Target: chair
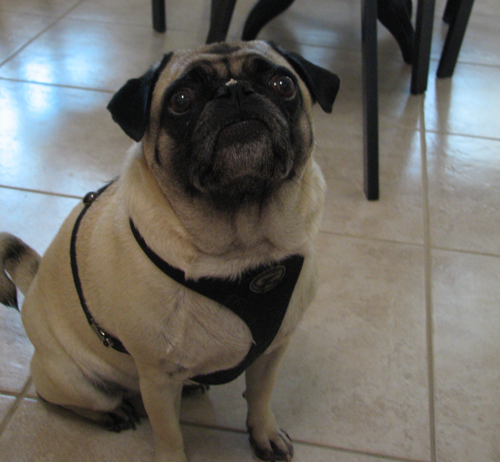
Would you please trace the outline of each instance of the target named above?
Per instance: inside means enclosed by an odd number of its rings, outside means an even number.
[[[465,33],[472,9],[474,0],[448,0],[446,6],[443,18],[443,21],[450,25],[446,38],[437,72],[437,78],[444,78],[451,77],[453,74]]]
[[[411,25],[411,0],[362,0],[362,68],[363,84],[364,191],[368,200],[379,200],[379,151],[378,128],[378,71],[377,48],[377,18],[386,26],[398,42],[405,62],[412,64],[411,94],[420,94],[426,91],[429,65],[435,5],[435,0],[418,0],[415,33]],[[452,75],[474,0],[448,0],[444,20],[449,22],[450,26],[438,71],[438,77],[447,77]],[[247,18],[242,37],[244,41],[255,38],[262,27],[290,6],[294,0],[259,0]],[[212,0],[210,26],[207,43],[211,43],[225,40],[235,6],[236,0]],[[166,31],[165,0],[153,0],[153,28],[159,32]]]
[[[232,16],[236,2],[236,0],[212,0],[211,5],[211,13],[210,28],[206,44],[220,41],[224,41],[227,35]],[[166,31],[166,17],[165,0],[152,0],[152,17],[153,27],[155,31],[162,33]]]

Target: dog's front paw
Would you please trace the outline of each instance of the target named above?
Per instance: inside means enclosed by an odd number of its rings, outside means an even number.
[[[291,461],[293,454],[293,444],[288,434],[283,430],[278,428],[266,431],[261,429],[249,428],[250,442],[254,450],[256,456],[260,459],[270,461],[278,461],[283,460],[289,462]]]

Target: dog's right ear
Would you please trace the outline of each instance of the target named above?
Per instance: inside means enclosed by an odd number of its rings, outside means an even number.
[[[317,101],[322,109],[327,113],[331,113],[334,101],[339,90],[340,84],[340,80],[338,76],[323,68],[312,63],[296,53],[287,51],[271,42],[269,44],[272,48],[283,56],[291,65],[307,86],[313,98],[313,102]]]
[[[107,108],[111,113],[113,119],[124,131],[129,136],[137,142],[141,140],[146,130],[148,124],[153,90],[160,74],[168,63],[173,54],[172,52],[164,56],[160,63],[153,67],[141,77],[129,80],[113,97],[109,103]]]

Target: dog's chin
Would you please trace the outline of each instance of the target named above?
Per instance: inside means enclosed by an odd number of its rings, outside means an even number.
[[[290,175],[293,162],[289,152],[283,152],[277,147],[270,131],[264,123],[256,120],[247,120],[228,125],[219,132],[216,138],[210,164],[198,170],[193,182],[197,190],[219,203],[227,205],[234,205],[251,200],[261,201]]]
[[[244,176],[238,178],[231,182],[208,189],[204,194],[217,208],[226,209],[236,209],[246,204],[252,203],[263,204],[265,200],[279,185],[280,181],[268,181],[250,176]]]

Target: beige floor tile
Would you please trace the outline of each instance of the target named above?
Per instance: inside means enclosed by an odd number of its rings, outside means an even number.
[[[183,399],[181,407],[181,422],[191,424],[199,424],[235,430],[243,432],[246,431],[246,402],[242,396],[245,389],[244,375],[229,384],[217,386],[212,386],[209,391],[203,394],[198,393]],[[280,423],[284,427],[284,423]],[[299,435],[292,435],[296,437]]]
[[[29,365],[33,352],[33,348],[27,337],[22,325],[20,313],[14,309],[0,305],[0,392],[11,392],[20,393],[29,377]]]
[[[434,308],[435,380],[437,451],[440,462],[467,462],[471,461],[494,462],[500,460],[500,344],[500,316],[498,308],[500,304],[500,288],[498,282],[500,271],[500,258],[441,251],[433,251],[433,304]]]
[[[472,65],[458,62],[452,78],[444,79],[436,79],[437,61],[431,61],[428,89],[425,98],[425,121],[427,130],[439,132],[491,138],[500,138],[500,125],[498,115],[498,106],[496,102],[500,100],[500,67]]]
[[[110,91],[114,91],[121,87],[128,79],[142,74],[166,52],[182,47],[188,47],[203,43],[204,39],[197,39],[197,33],[171,32],[164,34],[156,33],[148,26],[106,24],[81,20],[63,19],[29,45],[12,59],[0,68],[0,77],[44,83]]]
[[[27,398],[20,406],[0,439],[0,448],[1,460],[21,462],[61,462],[69,460],[77,462],[86,462],[98,460],[117,460],[135,462],[151,462],[153,453],[151,429],[147,420],[140,423],[135,431],[131,430],[117,434],[106,431],[67,412]],[[250,462],[256,460],[252,453],[246,433],[204,428],[184,424],[182,429],[186,453],[190,462],[211,462],[215,460],[222,462]],[[384,462],[386,459],[341,451],[337,451],[295,443],[294,462]],[[36,435],[36,437],[26,437],[26,435]]]
[[[80,2],[66,17],[73,19],[82,19],[88,21],[103,22],[117,24],[152,26],[152,11],[151,2],[145,2],[141,0],[128,0],[124,1],[110,0],[99,1],[91,0],[86,0]],[[172,2],[168,1],[167,6]]]
[[[500,148],[500,141],[449,135],[427,134],[429,193],[429,202],[432,245],[451,249],[466,250],[500,255],[500,164],[497,159]]]
[[[132,142],[113,121],[106,107],[112,95],[107,93],[87,91],[43,85],[0,80],[0,184],[9,186],[81,196],[90,190],[99,186],[119,175],[126,153]]]
[[[0,438],[0,453],[4,461],[34,462],[60,462],[68,460],[83,462],[102,460],[118,460],[134,462],[151,461],[153,452],[150,428],[147,422],[138,426],[137,430],[120,433],[108,432],[94,424],[83,420],[69,412],[31,399],[25,399],[16,411],[8,426]]]
[[[475,7],[472,12],[460,51],[458,62],[500,66],[500,28],[498,16],[494,16],[475,13]],[[449,28],[449,26],[442,20],[441,15],[437,15],[435,20],[431,55],[433,59],[440,59],[443,47]],[[475,2],[476,6],[484,2]]]
[[[341,46],[341,48],[357,50],[361,49],[360,16],[360,3],[340,0],[333,5],[327,0],[317,0],[313,8],[306,2],[295,1],[287,10],[278,16],[261,30],[259,38],[281,42],[288,42],[331,47]],[[245,21],[255,2],[251,0],[237,2],[229,32],[230,36],[241,37]]]
[[[3,395],[0,395],[0,427],[2,426],[4,418],[7,416],[9,410],[13,405],[16,399],[15,397]]]
[[[150,1],[138,0],[85,0],[69,13],[68,17],[72,18],[106,22],[117,24],[132,24],[152,27],[152,9]],[[208,32],[210,17],[210,2],[187,2],[183,0],[169,0],[165,2],[166,8],[166,25],[169,32],[179,30],[190,32],[199,37],[205,38]]]
[[[249,462],[261,460],[253,456],[246,434],[228,432],[217,430],[200,428],[188,426],[184,426],[183,431],[187,455],[190,462],[210,462],[214,461],[227,462],[239,461],[244,462]],[[347,452],[331,450],[326,448],[313,447],[295,442],[293,462],[383,462],[388,460],[386,459],[369,456],[354,454]]]
[[[273,407],[281,425],[295,440],[417,460],[429,460],[429,429],[423,279],[423,252],[420,247],[371,242],[322,234],[319,243],[321,284],[317,299],[298,329],[283,363],[274,395]],[[184,402],[183,420],[239,429],[245,429],[245,403],[241,396],[244,386],[240,378],[236,383],[212,388],[207,395],[194,397]]]
[[[22,47],[27,42],[35,37],[53,22],[55,18],[23,14],[6,11],[2,11],[2,15],[0,31],[0,63]],[[0,5],[1,10],[1,2]]]
[[[53,238],[65,218],[72,208],[77,204],[79,200],[13,190],[0,187],[0,208],[1,214],[0,231],[10,232],[18,236],[40,253],[43,253]],[[29,376],[29,364],[33,350],[22,325],[20,313],[13,309],[0,305],[0,390],[17,392],[21,390]],[[23,297],[19,296],[19,304],[21,305]]]
[[[45,0],[23,0],[22,2],[15,0],[0,0],[0,11],[3,10],[9,12],[17,12],[47,16],[60,16],[76,5],[79,0],[52,0],[49,2]]]
[[[380,183],[381,193],[379,201],[367,201],[364,193],[362,155],[363,150],[361,137],[354,136],[345,125],[332,125],[330,130],[330,140],[326,146],[319,145],[316,156],[325,176],[328,187],[322,229],[331,232],[371,238],[392,240],[401,242],[423,244],[423,232],[422,184],[420,162],[420,132],[393,128],[380,131]]]
[[[0,208],[1,212],[0,231],[9,232],[18,236],[42,254],[55,236],[59,228],[68,214],[80,201],[79,199],[60,197],[56,196],[9,189],[0,187]]]

